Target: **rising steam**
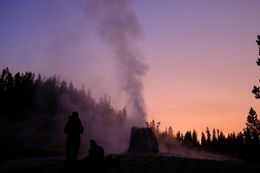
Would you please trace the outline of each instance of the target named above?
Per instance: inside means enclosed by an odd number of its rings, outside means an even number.
[[[96,14],[100,15],[98,23],[98,33],[102,40],[112,49],[114,53],[117,66],[119,80],[119,84],[120,88],[124,93],[126,95],[128,107],[130,113],[133,117],[134,125],[139,126],[144,126],[146,118],[146,113],[144,100],[142,92],[143,87],[142,78],[145,74],[149,67],[145,63],[140,60],[139,51],[136,45],[137,41],[142,37],[142,29],[139,22],[132,5],[133,1],[127,0],[91,0],[92,8]]]

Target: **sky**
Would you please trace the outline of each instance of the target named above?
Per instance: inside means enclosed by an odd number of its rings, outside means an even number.
[[[260,0],[246,0],[220,0],[216,1],[210,0],[186,0],[182,1],[168,0],[136,0],[131,3],[142,28],[142,34],[136,45],[140,53],[139,58],[150,67],[143,77],[143,91],[148,121],[154,120],[161,122],[161,128],[172,126],[175,131],[197,130],[204,131],[206,127],[222,129],[225,133],[241,131],[245,126],[246,117],[251,106],[260,113],[259,102],[251,92],[253,85],[259,84],[259,69],[256,64],[258,49],[255,41],[257,34],[260,34]],[[97,26],[95,19],[96,15],[89,17],[89,0],[54,0],[0,0],[0,68],[9,67],[12,73],[31,71],[48,76],[55,74],[69,81],[73,81],[74,85],[79,88],[83,87],[91,89],[93,95],[98,98],[105,94],[111,96],[112,104],[119,108],[126,104],[121,92],[118,88],[118,75],[113,51],[100,38],[97,33]]]

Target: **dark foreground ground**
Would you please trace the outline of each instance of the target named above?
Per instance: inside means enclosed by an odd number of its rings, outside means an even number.
[[[111,173],[205,173],[260,173],[260,164],[254,163],[250,163],[243,161],[223,161],[209,160],[191,159],[174,157],[164,156],[144,156],[122,155],[117,155],[112,158],[112,162],[110,162],[106,172]],[[62,158],[49,157],[47,158],[43,158],[33,159],[6,161],[0,162],[0,172],[4,173],[59,173],[68,172],[67,166]],[[84,171],[78,170],[79,171],[74,170],[73,173],[80,172]],[[80,161],[77,165],[82,165]],[[85,170],[84,172],[90,172]],[[75,167],[79,168],[80,166]]]

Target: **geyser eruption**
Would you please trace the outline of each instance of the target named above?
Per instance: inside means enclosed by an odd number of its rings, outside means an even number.
[[[143,96],[142,91],[143,87],[142,78],[146,72],[148,68],[147,64],[146,64],[140,60],[139,51],[136,45],[137,41],[142,37],[142,29],[139,22],[132,5],[133,1],[127,0],[92,0],[91,3],[95,14],[100,15],[98,30],[99,35],[106,44],[111,47],[115,54],[115,58],[117,66],[120,88],[126,96],[128,105],[127,107],[133,117],[133,125],[144,127],[146,120],[146,116],[145,105]]]

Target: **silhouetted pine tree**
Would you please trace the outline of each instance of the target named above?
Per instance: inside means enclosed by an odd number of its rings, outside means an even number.
[[[212,133],[212,146],[210,147],[214,148],[217,148],[217,137],[216,130],[217,129],[213,128]]]
[[[259,99],[260,97],[260,87],[258,86],[254,86],[252,92],[255,96],[255,98]],[[259,47],[259,54],[258,55],[260,56],[260,35],[258,35],[257,38],[256,42]],[[256,60],[258,61],[256,62],[259,67],[260,65],[260,57]]]
[[[182,135],[180,131],[178,130],[176,134],[177,140],[181,142],[183,139],[182,140]]]
[[[204,150],[206,148],[207,144],[206,137],[204,132],[202,132],[201,135],[201,146]]]
[[[260,129],[259,131],[260,125],[260,120],[258,120],[257,114],[255,110],[251,107],[248,114],[246,122],[246,127],[244,130],[245,143],[246,157],[249,159],[256,160],[260,160],[260,156],[258,156],[260,153],[260,145],[259,141],[260,135]]]
[[[196,130],[194,129],[192,133],[192,142],[194,147],[198,147],[199,146],[198,135]]]
[[[191,131],[187,131],[184,136],[183,143],[185,145],[189,147],[193,147],[192,134],[192,132]]]
[[[250,134],[251,138],[255,138],[253,137],[259,135],[259,121],[257,116],[258,116],[255,110],[251,107],[249,111],[249,113],[247,117],[246,123],[246,127],[248,130]]]
[[[170,126],[168,129],[168,135],[171,137],[173,137],[173,128]]]
[[[218,142],[218,147],[219,151],[224,151],[225,147],[225,143],[226,139],[224,133],[221,131],[220,131],[217,138],[218,138],[217,144]]]

